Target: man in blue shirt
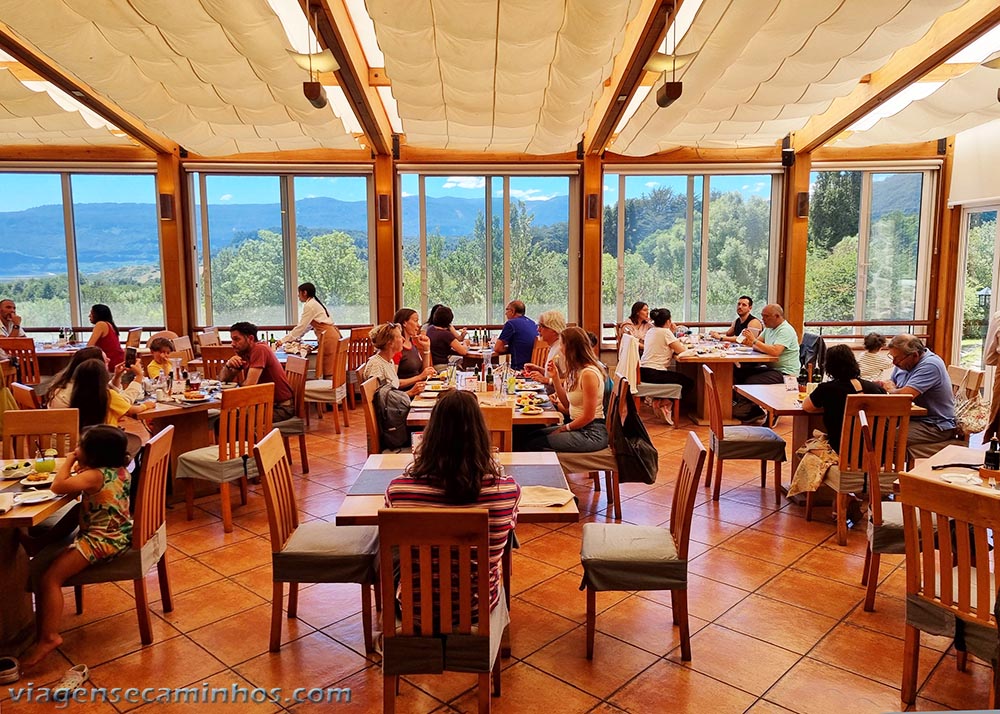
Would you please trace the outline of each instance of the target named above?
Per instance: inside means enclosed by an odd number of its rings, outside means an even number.
[[[942,359],[926,348],[921,339],[911,334],[899,334],[892,339],[888,349],[894,365],[890,383],[883,383],[889,393],[908,394],[914,398],[914,404],[927,409],[927,416],[910,418],[907,440],[907,450],[909,458],[928,458],[947,445],[957,436],[953,392],[947,369]]]
[[[507,320],[495,344],[494,350],[498,354],[510,353],[511,366],[515,369],[522,369],[525,363],[530,362],[537,335],[537,328],[535,322],[525,316],[526,307],[522,301],[514,300],[507,305],[505,311]]]

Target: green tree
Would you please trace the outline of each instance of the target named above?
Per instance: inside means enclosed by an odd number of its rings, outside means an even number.
[[[840,241],[849,236],[858,236],[859,229],[862,171],[820,171],[812,174],[813,186],[810,202],[808,237],[809,245],[829,251]]]

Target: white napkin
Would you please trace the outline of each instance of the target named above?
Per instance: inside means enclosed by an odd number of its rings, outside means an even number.
[[[519,504],[522,507],[559,507],[568,504],[573,500],[574,496],[570,490],[545,486],[522,486]]]
[[[5,513],[9,511],[13,508],[13,498],[14,494],[10,493],[0,493],[0,514]]]

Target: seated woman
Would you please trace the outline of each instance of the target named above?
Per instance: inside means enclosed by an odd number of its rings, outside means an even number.
[[[568,406],[569,420],[566,424],[537,429],[527,439],[520,450],[533,451],[550,450],[564,452],[589,452],[601,450],[608,445],[608,434],[605,423],[604,402],[606,371],[594,354],[587,333],[579,327],[570,327],[562,332],[562,374],[556,360],[548,365],[548,376],[552,378],[555,394],[561,403]]]
[[[395,323],[384,323],[371,330],[369,337],[377,352],[370,357],[362,369],[362,381],[375,377],[379,380],[380,387],[387,383],[391,384],[393,388],[402,389],[394,358],[402,349],[403,341],[400,326]],[[410,385],[409,389],[404,390],[412,397],[423,391],[425,384],[421,379]]]
[[[90,321],[94,326],[91,336],[88,342],[88,346],[98,346],[108,358],[108,364],[109,370],[124,362],[125,355],[119,339],[119,330],[115,323],[110,309],[107,305],[99,304],[93,304],[89,316]]]
[[[425,335],[421,334],[419,316],[417,312],[408,308],[402,308],[396,312],[392,321],[401,326],[402,332],[402,351],[395,356],[394,360],[397,364],[397,373],[400,388],[409,388],[418,382],[436,374],[430,360],[430,341]]]
[[[445,305],[440,304],[433,305],[428,314],[427,319],[420,328],[422,333],[426,334],[427,330],[433,323],[434,316],[437,311]],[[454,326],[450,326],[450,330],[455,338],[460,341],[464,341],[466,336],[466,329],[458,330]]]
[[[73,386],[73,377],[78,366],[86,361],[94,359],[105,361],[106,357],[99,347],[85,347],[74,353],[68,365],[57,374],[50,384],[44,400],[47,407],[52,408],[69,408],[69,401]]]
[[[172,368],[169,357],[173,350],[173,344],[168,338],[162,337],[158,337],[151,340],[149,344],[149,348],[152,358],[146,369],[147,374],[150,379],[156,379],[163,373],[169,373]]]
[[[640,359],[640,377],[642,382],[660,384],[681,384],[683,398],[689,397],[694,384],[691,378],[674,370],[676,353],[683,352],[686,346],[675,336],[676,327],[671,318],[671,311],[666,308],[658,308],[651,312],[653,326],[646,333],[645,348]],[[669,399],[655,399],[653,406],[659,410],[667,423],[673,424]]]
[[[624,334],[628,334],[636,337],[639,341],[640,352],[643,352],[645,338],[648,331],[652,326],[652,322],[650,322],[650,311],[647,303],[638,301],[632,304],[630,316],[618,326],[618,340]]]
[[[468,354],[468,349],[460,337],[456,336],[452,324],[454,317],[453,311],[448,306],[440,306],[432,313],[431,324],[426,330],[426,334],[430,342],[431,357],[433,366],[439,370],[444,369],[448,364],[448,358],[452,355],[464,355]]]
[[[515,526],[520,487],[512,477],[505,476],[492,457],[490,438],[482,412],[474,393],[459,390],[451,390],[441,395],[431,413],[421,445],[412,463],[403,474],[390,482],[385,495],[386,507],[457,507],[486,508],[489,512],[490,572],[490,610],[494,609],[501,600],[501,561],[509,535]]]

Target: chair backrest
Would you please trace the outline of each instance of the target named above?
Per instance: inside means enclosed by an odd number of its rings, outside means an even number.
[[[8,358],[0,359],[0,387],[6,387],[13,383],[17,376],[15,367],[13,366]]]
[[[531,362],[544,368],[548,357],[549,345],[540,337],[536,339],[532,354],[530,361]]]
[[[133,328],[128,330],[125,345],[127,347],[139,348],[141,341],[142,327],[139,328]]]
[[[347,370],[351,371],[355,371],[363,366],[369,357],[374,354],[375,350],[369,338],[369,335],[373,327],[371,324],[366,326],[352,328],[350,332],[347,362]]]
[[[203,346],[201,351],[202,367],[202,374],[205,379],[217,380],[222,368],[229,359],[235,355],[235,352],[231,346]]]
[[[714,439],[718,442],[722,442],[724,438],[724,427],[721,407],[721,403],[713,370],[707,365],[702,365],[705,385],[705,400],[708,404],[710,420],[710,429]]]
[[[230,389],[222,392],[218,439],[219,460],[223,461],[241,457],[251,457],[253,446],[257,438],[269,432],[272,428],[274,393],[274,383],[269,382],[250,386]]]
[[[132,547],[139,550],[165,522],[167,479],[169,470],[174,426],[170,425],[162,429],[143,446],[142,469],[137,491],[133,519]]]
[[[361,403],[366,427],[368,451],[369,454],[381,454],[379,427],[374,405],[374,400],[378,387],[378,377],[373,377],[361,382]]]
[[[490,405],[482,405],[481,409],[484,416],[492,445],[503,452],[513,451],[512,433],[513,407],[505,405],[494,406]]]
[[[348,365],[350,354],[350,335],[345,335],[338,340],[338,346],[334,353],[334,363],[332,371],[328,372],[332,374],[331,381],[332,390],[336,390],[343,386],[347,383],[347,377]]]
[[[44,449],[54,448],[59,452],[59,456],[64,456],[76,448],[79,434],[79,411],[74,409],[53,409],[7,410],[3,417],[3,458],[25,459],[34,457],[38,446]]]
[[[971,368],[966,368],[955,365],[948,365],[947,369],[952,386],[953,395],[957,398],[965,399],[970,398],[979,393],[982,386],[985,374],[982,370]]]
[[[393,638],[399,637],[444,634],[470,634],[474,632],[481,637],[489,638],[490,585],[488,511],[484,509],[449,508],[395,508],[378,510],[380,567],[382,573],[393,573],[398,559],[399,585],[398,593],[391,587],[382,587],[383,613],[401,612],[401,627],[385,627],[385,656],[392,658]]]
[[[865,470],[863,441],[858,413],[864,410],[872,432],[875,453],[879,460],[881,471],[887,473],[897,473],[905,469],[906,447],[912,397],[906,394],[878,395],[859,394],[848,396],[845,407],[843,424],[841,432],[839,455],[840,459],[839,466],[841,472],[859,472]]]
[[[190,337],[185,335],[176,337],[172,339],[174,350],[169,357],[180,357],[182,360],[182,364],[186,366],[189,361],[194,358],[193,346]]]
[[[308,359],[293,355],[288,355],[285,364],[284,368],[287,380],[293,392],[294,404],[296,416],[301,417],[305,417],[305,400],[304,395],[308,369]]]
[[[42,407],[38,396],[34,389],[26,385],[16,382],[11,382],[10,387],[18,409],[38,409]]]
[[[706,449],[693,431],[689,430],[680,466],[678,478],[674,488],[670,524],[670,531],[673,537],[679,558],[683,561],[687,559],[692,517],[699,484],[706,456]]]
[[[206,330],[198,334],[198,342],[201,347],[210,346],[217,346],[221,344],[218,332]]]
[[[341,349],[346,350],[346,342],[349,342],[349,335],[342,335],[334,325],[329,325],[324,327],[314,328],[318,340],[316,353],[314,379],[327,379],[331,377],[336,366],[337,351]],[[348,338],[342,349],[341,338]]]
[[[39,367],[34,340],[28,337],[6,338],[0,338],[0,349],[6,352],[8,356],[17,359],[21,383],[29,385],[36,385],[40,383],[40,376]]]
[[[164,330],[151,334],[147,340],[146,344],[147,350],[152,341],[157,338],[162,337],[169,339],[173,341],[178,337],[178,333],[168,330]],[[176,350],[176,344],[175,347]]]
[[[996,622],[992,610],[992,601],[995,596],[992,573],[1000,572],[1000,549],[995,549],[989,537],[1000,529],[1000,494],[982,489],[957,487],[932,478],[901,473],[899,477],[904,527],[906,587],[907,599],[915,599],[947,610],[950,616],[991,628],[996,638]]]
[[[867,415],[864,409],[860,409],[857,415],[857,420],[860,425],[863,453],[863,463],[869,488],[869,513],[873,526],[878,527],[882,525],[881,471],[880,462],[874,444],[874,439]]]
[[[274,429],[254,446],[254,456],[263,488],[268,517],[272,552],[277,553],[281,552],[289,538],[299,525],[299,521],[290,462],[283,446],[283,442],[279,429]]]

